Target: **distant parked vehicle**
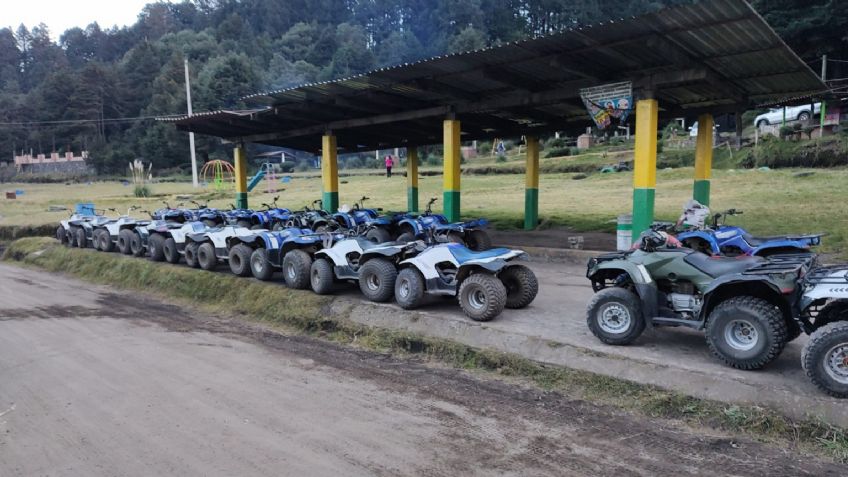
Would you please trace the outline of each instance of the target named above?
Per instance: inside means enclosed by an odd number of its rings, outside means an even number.
[[[786,107],[785,117],[787,121],[805,121],[810,119],[812,115],[820,113],[821,107],[821,103],[815,103],[814,108],[812,112],[809,104],[797,106],[790,106]],[[784,107],[776,107],[770,109],[765,113],[759,115],[753,120],[756,127],[760,128],[765,125],[779,124],[783,121],[784,115]]]

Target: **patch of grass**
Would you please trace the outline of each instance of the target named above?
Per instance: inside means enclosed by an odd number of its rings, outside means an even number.
[[[815,418],[800,420],[791,419],[774,410],[757,406],[735,405],[697,398],[647,385],[573,369],[541,364],[514,354],[478,349],[454,341],[371,327],[352,322],[346,318],[349,308],[330,313],[331,298],[318,296],[306,291],[289,290],[278,285],[237,278],[228,274],[214,273],[162,264],[111,254],[62,247],[52,238],[25,238],[13,242],[5,252],[3,259],[15,260],[56,272],[66,272],[87,280],[134,290],[152,291],[246,319],[266,322],[340,343],[397,355],[420,355],[449,366],[512,379],[562,393],[574,399],[586,400],[648,417],[677,420],[687,424],[709,427],[783,445],[790,445],[828,457],[840,462],[848,462],[848,431]]]

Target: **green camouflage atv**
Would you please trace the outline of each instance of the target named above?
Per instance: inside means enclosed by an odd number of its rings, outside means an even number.
[[[720,360],[729,366],[741,369],[760,369],[778,357],[788,342],[799,336],[802,330],[795,317],[796,302],[802,297],[797,281],[815,261],[813,254],[775,255],[767,259],[745,256],[732,258],[711,256],[680,246],[678,242],[663,232],[649,231],[641,239],[639,248],[631,251],[605,254],[589,260],[587,274],[596,293],[588,305],[587,322],[592,333],[606,344],[625,345],[637,339],[645,329],[654,326],[682,326],[705,331],[710,350]]]

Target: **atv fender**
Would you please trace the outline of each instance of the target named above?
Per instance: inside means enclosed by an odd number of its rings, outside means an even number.
[[[682,242],[688,239],[699,239],[709,244],[712,254],[717,255],[721,253],[718,243],[714,235],[713,234],[698,230],[694,230],[696,231],[684,232],[677,235],[677,239]]]
[[[407,218],[408,219],[401,220],[398,224],[402,231],[406,227],[411,228],[413,235],[417,236],[423,233],[422,227],[417,219]]]
[[[727,296],[743,294],[755,296],[770,302],[779,307],[784,316],[788,321],[793,319],[792,307],[796,296],[789,294],[784,294],[779,285],[767,275],[754,275],[732,274],[717,278],[703,291],[704,301],[701,310],[701,319],[705,319],[711,310]],[[731,291],[738,287],[741,291]],[[790,293],[795,291],[794,285]]]
[[[593,258],[590,262],[591,268],[587,274],[588,278],[594,282],[601,273],[610,274],[610,271],[617,276],[626,274],[634,285],[635,291],[639,298],[642,306],[642,313],[648,328],[652,328],[652,319],[659,314],[658,299],[658,290],[656,284],[645,267],[640,264],[635,264],[625,260],[614,260],[601,262],[592,264]]]

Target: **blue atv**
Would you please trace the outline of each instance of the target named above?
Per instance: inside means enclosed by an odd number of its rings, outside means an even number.
[[[165,207],[157,210],[150,214],[153,220],[161,220],[171,222],[183,223],[195,220],[194,219],[194,213],[190,210],[183,207],[182,204],[178,204],[177,207],[171,207],[167,201],[163,201]]]
[[[370,198],[364,195],[354,206],[350,211],[340,211],[332,215],[339,225],[349,230],[355,230],[359,235],[363,235],[368,239],[376,243],[383,243],[392,241],[397,224],[404,214],[395,214],[387,215],[381,214],[382,209],[364,208],[364,202]]]
[[[270,280],[275,270],[282,270],[285,283],[289,288],[298,289],[308,288],[310,283],[310,271],[314,253],[323,248],[324,241],[332,237],[335,241],[344,238],[345,234],[316,233],[309,229],[297,228],[292,227],[277,231],[261,232],[251,235],[231,238],[228,242],[228,262],[233,273],[240,276],[252,275],[259,280]]]
[[[283,224],[285,228],[292,228],[290,227],[309,229],[315,232],[326,232],[347,229],[345,225],[340,224],[333,215],[323,210],[323,201],[319,199],[312,202],[313,208],[306,206],[301,210],[292,212],[289,219]]]
[[[425,238],[432,229],[435,242],[451,242],[465,244],[470,250],[481,251],[490,249],[492,245],[491,239],[484,229],[489,224],[484,218],[470,221],[450,223],[444,215],[432,213],[432,206],[438,198],[431,198],[423,214],[416,216],[407,216],[401,219],[398,224],[400,234],[397,239],[401,243]]]
[[[208,227],[214,227],[222,225],[226,223],[226,217],[224,213],[218,209],[208,207],[208,203],[201,204],[193,200],[189,201],[196,206],[196,209],[190,209],[193,214],[193,219],[196,221],[201,221]]]
[[[230,209],[223,212],[227,224],[241,226],[239,227],[251,228],[252,224],[252,215],[254,214],[254,210],[250,209],[244,209],[236,208],[234,204],[230,204]]]
[[[711,227],[700,230],[687,231],[677,234],[677,239],[686,247],[711,255],[739,256],[743,255],[752,256],[768,256],[777,254],[810,253],[810,247],[820,245],[822,234],[773,236],[769,237],[756,237],[739,227],[722,224],[721,219],[730,216],[742,214],[741,210],[732,209],[714,215]]]
[[[273,198],[272,204],[263,203],[264,210],[254,211],[250,216],[251,225],[250,228],[256,230],[256,229],[279,230],[285,228],[285,223],[290,219],[292,214],[290,210],[285,208],[281,208],[277,206],[277,202],[279,195]]]

